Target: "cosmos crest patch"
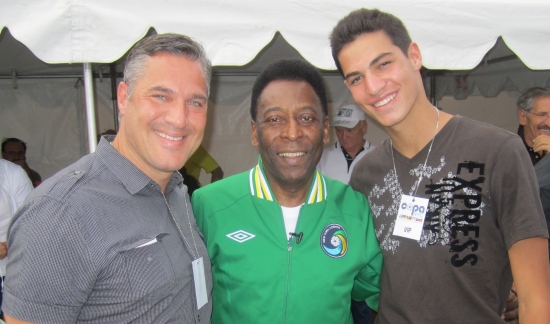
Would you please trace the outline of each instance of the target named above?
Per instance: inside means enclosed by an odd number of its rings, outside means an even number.
[[[329,256],[334,258],[338,258],[342,257],[346,254],[348,247],[348,240],[346,232],[344,228],[339,224],[330,224],[325,227],[321,234],[320,241],[321,247],[325,253]]]

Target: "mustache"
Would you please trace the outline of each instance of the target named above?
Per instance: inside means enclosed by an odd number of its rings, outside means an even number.
[[[549,126],[545,124],[541,124],[537,126],[538,131],[539,130],[550,131],[550,126]]]

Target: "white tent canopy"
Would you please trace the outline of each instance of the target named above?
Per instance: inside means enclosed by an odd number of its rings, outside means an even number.
[[[41,60],[48,63],[80,63],[84,62],[107,63],[117,60],[153,26],[158,33],[175,32],[189,35],[198,39],[204,44],[214,65],[242,65],[248,63],[269,42],[277,30],[307,60],[321,69],[333,69],[334,65],[330,53],[327,37],[337,21],[352,10],[361,7],[377,8],[394,13],[404,21],[413,39],[418,42],[423,52],[425,66],[430,69],[470,69],[475,67],[500,36],[530,69],[549,69],[550,35],[550,2],[546,0],[351,0],[344,1],[328,0],[299,1],[295,0],[245,0],[227,1],[213,0],[193,1],[171,0],[158,1],[142,0],[59,0],[27,1],[3,0],[0,12],[0,28],[7,27],[15,38],[27,46]]]
[[[333,0],[295,1],[236,0],[232,2],[220,0],[191,1],[99,0],[30,1],[0,0],[0,29],[5,27],[0,40],[0,137],[20,137],[29,143],[29,165],[47,177],[86,153],[86,121],[84,117],[85,95],[77,80],[82,74],[82,63],[93,63],[94,72],[109,72],[107,64],[121,58],[133,44],[147,34],[152,26],[158,33],[175,32],[195,37],[203,43],[214,65],[223,65],[213,79],[207,127],[204,144],[228,175],[243,171],[255,163],[257,152],[251,148],[248,111],[252,84],[258,71],[274,58],[302,56],[318,67],[324,69],[334,69],[327,36],[337,21],[352,10],[361,7],[377,8],[391,12],[404,21],[414,41],[419,42],[425,66],[431,69],[465,70],[477,66],[499,38],[519,56],[518,64],[534,69],[550,69],[550,18],[550,1],[440,0],[389,0],[337,1]],[[97,78],[94,93],[98,133],[114,126],[110,81]],[[338,73],[325,73],[331,108],[351,99]],[[450,94],[459,97],[472,92],[472,88],[456,90],[456,75],[444,74],[437,76],[437,97]],[[1,78],[11,76],[13,68],[20,77],[15,90],[12,80]],[[545,84],[548,72],[542,70],[537,85]],[[379,140],[371,124],[368,139]],[[24,79],[25,75],[48,76],[48,79]],[[534,81],[531,77],[517,79],[516,89],[525,80]],[[501,76],[497,84],[507,85],[507,79]],[[488,93],[498,93],[493,85],[488,85]],[[51,78],[52,73],[62,78]]]
[[[481,95],[484,97],[494,97],[503,91],[518,91],[522,93],[532,87],[550,87],[550,70],[531,70],[524,65],[521,61],[505,44],[503,40],[499,38],[496,44],[485,56],[481,63],[473,69],[469,70],[437,70],[427,72],[427,76],[435,76],[435,98],[439,101],[445,96],[452,96],[456,99],[460,100],[465,99],[471,95]],[[427,85],[426,89],[431,89]]]

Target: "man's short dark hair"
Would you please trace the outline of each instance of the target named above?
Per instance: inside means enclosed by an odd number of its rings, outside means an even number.
[[[522,95],[518,98],[517,103],[518,110],[530,111],[533,107],[534,100],[539,97],[546,97],[550,98],[550,90],[545,88],[538,87],[534,87],[529,89]]]
[[[27,148],[27,146],[25,142],[17,138],[5,138],[2,142],[1,147],[1,151],[4,152],[5,152],[5,147],[7,143],[12,143],[10,142],[17,143],[21,143],[24,149],[24,152],[26,152]]]
[[[353,11],[339,21],[332,31],[330,36],[330,40],[332,51],[332,56],[339,71],[343,74],[341,66],[338,60],[338,56],[343,47],[352,42],[358,37],[364,34],[382,31],[387,35],[395,46],[399,47],[404,54],[408,57],[408,50],[411,40],[407,30],[402,21],[393,15],[376,9],[368,9],[362,8]]]
[[[252,120],[256,121],[257,112],[257,108],[261,94],[270,82],[281,80],[294,81],[303,81],[308,83],[314,90],[321,103],[324,117],[328,117],[328,107],[325,84],[322,76],[318,69],[306,61],[299,59],[281,59],[270,64],[260,73],[255,82],[252,91],[251,105],[250,112]]]

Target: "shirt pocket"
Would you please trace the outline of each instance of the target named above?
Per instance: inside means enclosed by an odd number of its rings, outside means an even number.
[[[120,253],[124,261],[124,267],[131,294],[137,298],[146,296],[151,297],[157,296],[158,294],[167,295],[175,285],[175,273],[171,263],[165,246],[161,239],[168,234],[160,234],[155,237],[140,240],[129,245]]]

